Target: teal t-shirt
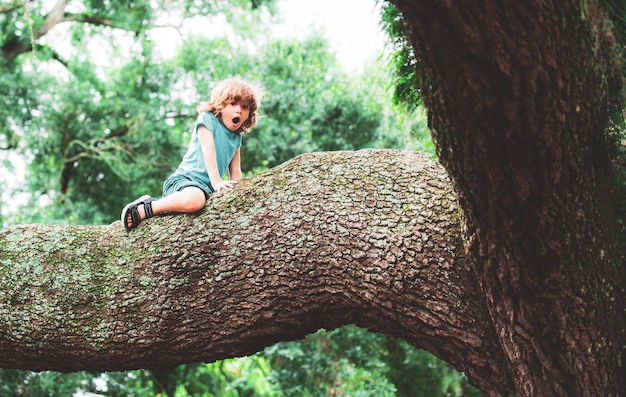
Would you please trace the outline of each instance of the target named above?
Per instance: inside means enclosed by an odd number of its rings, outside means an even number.
[[[206,112],[199,115],[196,121],[192,134],[188,149],[177,169],[171,177],[175,177],[181,175],[197,183],[199,187],[209,194],[214,192],[207,170],[198,136],[198,127],[205,126],[213,135],[216,153],[216,158],[218,171],[221,177],[225,175],[237,149],[241,146],[242,140],[242,135],[231,131],[226,128],[212,112]]]

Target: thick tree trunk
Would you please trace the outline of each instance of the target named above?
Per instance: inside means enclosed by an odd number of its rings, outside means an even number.
[[[397,0],[411,31],[423,81],[422,92],[429,111],[431,127],[441,161],[451,175],[467,219],[470,256],[506,358],[506,373],[516,382],[511,394],[533,396],[604,396],[625,394],[624,377],[625,316],[624,233],[616,212],[615,187],[607,153],[606,130],[611,89],[621,86],[621,71],[607,17],[599,1],[447,1]]]
[[[444,170],[426,155],[399,151],[362,151],[304,155],[271,171],[240,182],[234,191],[212,197],[200,215],[176,215],[152,218],[127,234],[118,222],[108,227],[76,227],[33,225],[3,229],[0,235],[0,366],[35,369],[106,371],[136,368],[164,368],[186,362],[209,361],[252,353],[277,341],[299,338],[322,327],[329,329],[351,323],[403,339],[431,351],[467,373],[474,383],[489,393],[505,394],[512,382],[502,365],[504,357],[489,319],[485,302],[464,256],[460,215],[452,188]]]

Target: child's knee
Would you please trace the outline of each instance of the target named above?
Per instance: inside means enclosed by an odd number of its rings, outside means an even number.
[[[206,202],[206,198],[204,193],[201,188],[193,187],[187,187],[179,192],[178,199],[179,206],[180,206],[182,211],[190,213],[195,212],[201,210],[205,206]]]
[[[204,192],[199,188],[195,188],[187,197],[187,205],[190,211],[193,212],[201,210],[205,206],[206,202],[206,198]]]
[[[195,198],[190,204],[190,208],[192,212],[195,212],[200,210],[205,207],[206,201],[203,195],[201,198]]]

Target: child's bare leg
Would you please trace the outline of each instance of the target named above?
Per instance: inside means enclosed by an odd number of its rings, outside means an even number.
[[[190,186],[162,198],[151,203],[154,215],[167,212],[190,213],[196,212],[202,209],[206,203],[206,198],[203,190],[197,187]],[[144,220],[145,213],[142,217]]]
[[[191,186],[157,200],[152,201],[151,205],[154,216],[155,215],[168,212],[191,213],[201,210],[206,205],[206,199],[203,189]],[[142,221],[147,217],[145,211],[143,204],[136,207]],[[129,227],[132,225],[132,220],[129,213],[129,215],[126,220]]]

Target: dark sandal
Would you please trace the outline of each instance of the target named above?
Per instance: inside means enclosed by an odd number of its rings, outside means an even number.
[[[146,217],[144,218],[147,219],[153,217],[152,207],[151,203],[156,200],[156,199],[148,195],[145,195],[132,202],[125,206],[122,212],[121,216],[121,220],[124,226],[127,231],[137,227],[142,220],[139,213],[137,209],[139,205],[143,204]],[[129,214],[131,219],[131,226],[128,225],[128,218]]]

